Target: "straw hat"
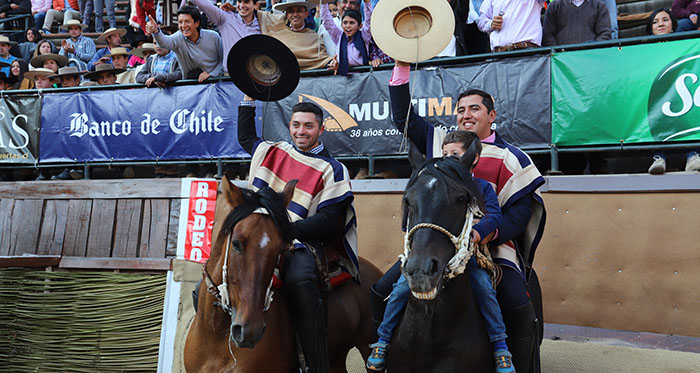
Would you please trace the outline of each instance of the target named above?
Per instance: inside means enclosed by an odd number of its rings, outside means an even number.
[[[37,68],[37,69],[29,71],[24,73],[24,77],[33,81],[36,81],[37,76],[42,76],[47,78],[52,79],[52,77],[55,73],[52,70],[43,68]]]
[[[234,84],[243,92],[254,99],[262,101],[278,101],[290,95],[297,87],[300,75],[300,71],[297,59],[288,47],[276,38],[260,34],[254,34],[239,40],[231,49],[228,55],[227,66],[230,77]]]
[[[373,11],[371,26],[373,38],[383,52],[396,60],[407,62],[420,62],[430,59],[445,49],[451,40],[454,30],[455,21],[453,12],[448,2],[444,0],[381,0]]]
[[[128,51],[127,50],[126,48],[122,47],[115,47],[110,50],[110,53],[104,55],[104,57],[111,57],[115,56],[120,55],[130,56],[132,53]]]
[[[279,11],[284,12],[288,9],[295,6],[304,6],[309,10],[315,7],[318,3],[318,1],[293,0],[288,0],[283,3],[278,3],[273,6],[273,9]]]
[[[138,57],[142,58],[146,58],[145,53],[147,52],[156,53],[155,50],[156,45],[153,43],[144,43],[143,42],[142,47],[137,48],[132,51],[132,54]]]
[[[120,69],[115,69],[112,64],[100,64],[95,67],[95,71],[85,74],[84,77],[91,80],[99,78],[98,77],[99,73],[108,71],[114,73],[112,74],[117,75],[125,71],[126,71],[126,69],[118,68]]]
[[[63,30],[67,30],[71,26],[80,26],[81,30],[85,30],[88,26],[88,25],[82,23],[78,20],[74,19],[72,19],[67,21],[62,25],[58,27]]]
[[[7,36],[3,35],[0,35],[0,44],[2,43],[12,45],[16,45],[17,43],[17,42],[10,40]]]
[[[116,33],[119,34],[120,38],[125,36],[124,35],[126,34],[126,29],[122,29],[110,28],[101,34],[97,39],[98,43],[106,43],[106,39],[111,35]]]
[[[43,54],[35,57],[30,60],[31,66],[38,68],[43,67],[44,61],[49,60],[55,60],[60,67],[65,67],[68,63],[68,58],[64,56],[57,54],[52,53]]]
[[[77,67],[73,66],[67,66],[58,69],[58,73],[49,77],[50,78],[59,78],[63,76],[79,76],[84,74],[87,73],[83,71],[79,71]]]

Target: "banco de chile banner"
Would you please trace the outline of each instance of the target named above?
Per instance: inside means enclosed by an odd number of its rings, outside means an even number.
[[[248,156],[237,142],[237,106],[244,96],[230,81],[211,84],[172,87],[164,89],[147,88],[127,90],[51,94],[45,95],[43,101],[40,156],[42,162],[133,160],[200,159],[223,157],[230,158]]]
[[[700,140],[700,44],[694,39],[650,44],[558,53],[552,57],[552,142],[558,145],[584,145]]]

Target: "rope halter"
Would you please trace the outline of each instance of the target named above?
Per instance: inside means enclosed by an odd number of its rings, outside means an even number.
[[[429,228],[442,233],[448,237],[455,247],[456,254],[451,258],[446,267],[444,273],[444,277],[449,280],[462,274],[465,270],[468,262],[475,252],[476,245],[471,242],[470,235],[475,215],[483,217],[483,213],[476,207],[469,206],[466,213],[465,223],[459,236],[456,236],[444,228],[438,225],[430,223],[420,223],[415,225],[406,233],[404,241],[404,252],[400,256],[403,270],[411,250],[412,238],[417,230],[423,228]]]

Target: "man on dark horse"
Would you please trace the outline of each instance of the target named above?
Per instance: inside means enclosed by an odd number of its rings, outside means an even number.
[[[298,179],[294,195],[288,206],[294,241],[294,250],[286,252],[282,260],[283,294],[291,312],[292,320],[303,351],[309,372],[329,372],[329,359],[327,345],[325,307],[320,286],[317,261],[323,262],[325,255],[323,245],[336,237],[342,236],[344,252],[339,254],[339,265],[357,280],[359,275],[357,253],[356,222],[348,172],[344,165],[334,159],[319,140],[319,136],[324,130],[322,109],[315,104],[306,102],[296,104],[292,110],[292,116],[288,126],[292,143],[282,142],[271,143],[263,141],[257,136],[255,126],[255,102],[246,96],[239,108],[238,121],[238,141],[245,150],[252,155],[249,184],[255,190],[269,185],[274,190],[281,192],[288,181]]]
[[[502,211],[501,225],[495,233],[485,238],[489,244],[494,261],[503,268],[502,279],[497,288],[497,296],[506,325],[509,349],[513,355],[515,369],[527,373],[536,341],[537,318],[526,287],[530,267],[534,257],[535,250],[542,236],[545,222],[545,209],[538,189],[545,181],[528,156],[518,148],[506,142],[491,128],[496,116],[493,98],[485,92],[473,89],[459,95],[456,118],[458,129],[476,133],[483,144],[481,160],[473,171],[475,177],[486,180],[495,188]],[[410,66],[397,60],[390,83],[390,95],[394,124],[411,139],[419,151],[429,159],[442,156],[442,141],[446,134],[444,130],[434,127],[414,112],[410,104],[409,80]],[[397,262],[373,287],[373,312],[375,320],[380,320],[383,313],[382,300],[387,297],[400,274],[400,262]]]

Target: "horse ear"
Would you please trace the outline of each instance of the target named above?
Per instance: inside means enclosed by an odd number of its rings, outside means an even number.
[[[460,162],[465,168],[471,172],[475,160],[477,155],[477,145],[475,140],[467,150],[460,158]]]
[[[222,176],[221,186],[222,194],[230,204],[234,207],[239,205],[244,202],[243,195],[241,191],[237,186],[230,182],[230,181],[226,175]]]
[[[412,140],[409,140],[408,155],[409,162],[412,168],[412,170],[416,170],[422,166],[426,159],[424,155],[420,151],[416,145],[414,144]]]
[[[285,186],[282,193],[283,195],[283,200],[285,207],[290,203],[293,197],[296,185],[297,184],[299,180],[298,179],[294,179],[294,180],[289,181]]]

